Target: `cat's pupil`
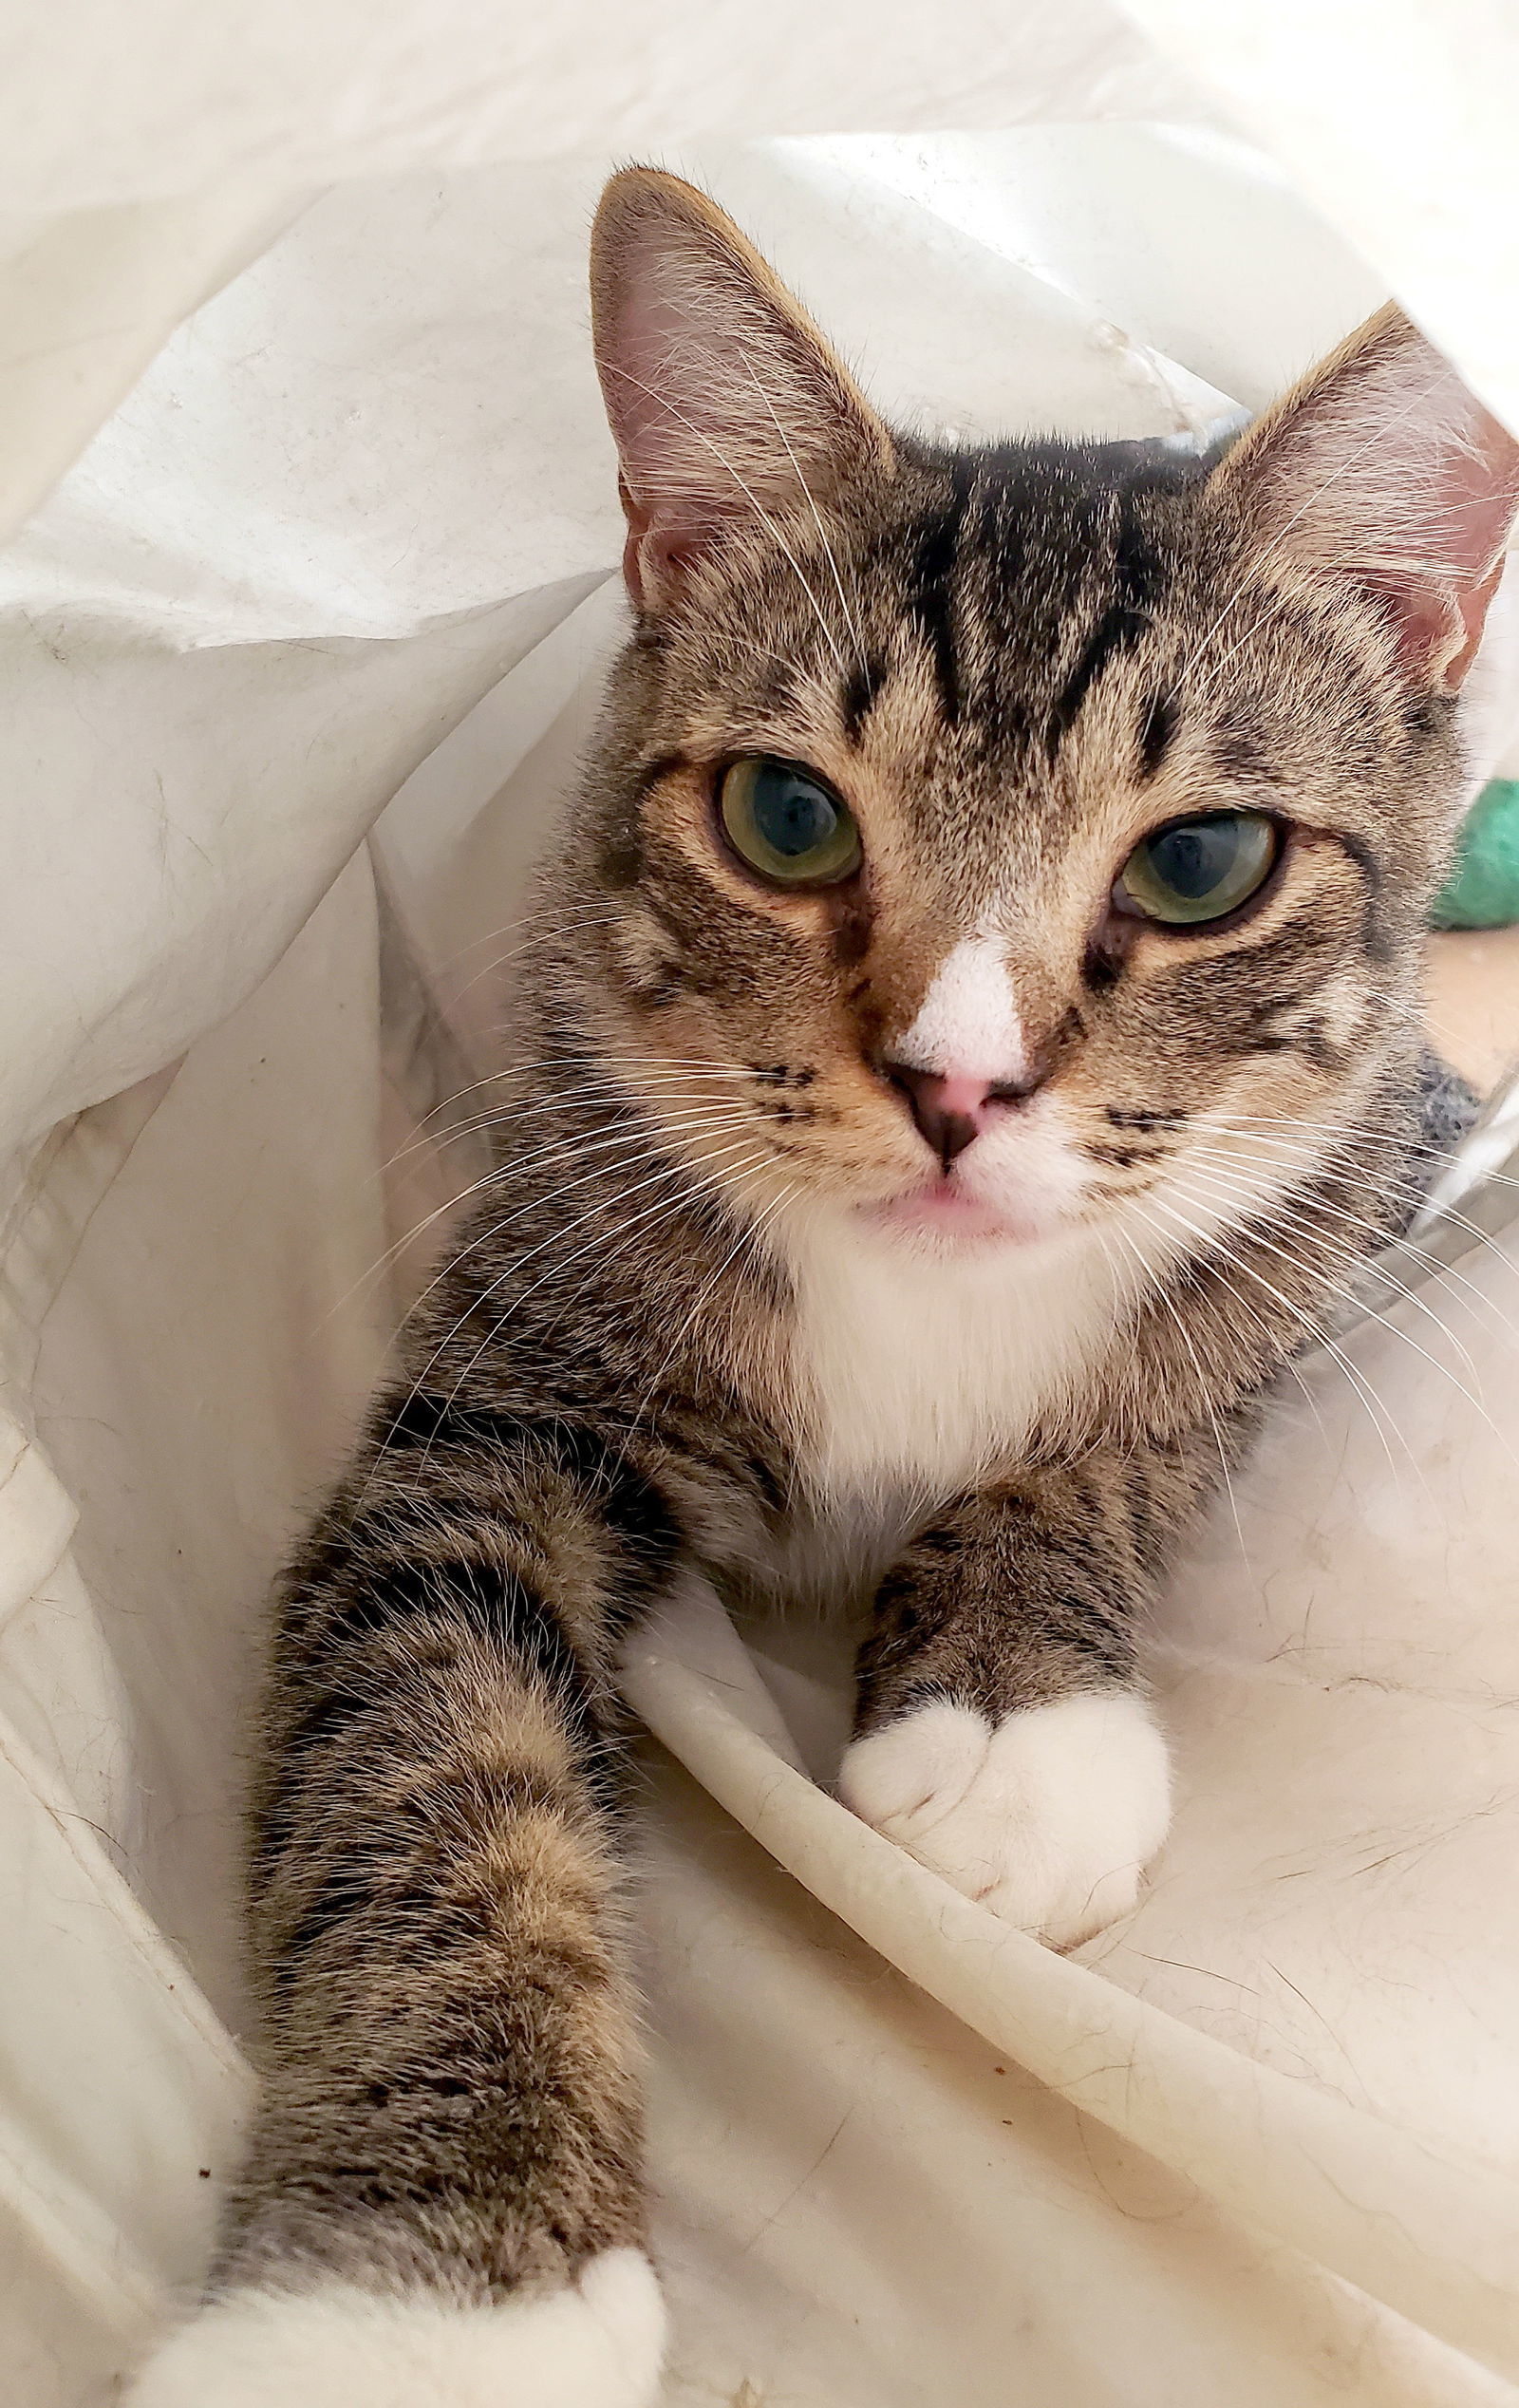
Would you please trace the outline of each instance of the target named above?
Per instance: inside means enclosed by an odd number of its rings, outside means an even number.
[[[1169,830],[1152,841],[1150,849],[1152,869],[1164,885],[1179,897],[1197,902],[1213,893],[1227,878],[1239,854],[1242,834],[1239,819],[1230,814],[1212,818],[1196,820]]]
[[[837,827],[838,809],[819,787],[778,763],[760,768],[755,785],[752,809],[755,825],[767,843],[788,859],[799,859],[827,842]]]

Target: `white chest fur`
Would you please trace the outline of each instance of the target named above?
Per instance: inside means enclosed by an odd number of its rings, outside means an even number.
[[[957,1258],[920,1255],[844,1223],[812,1220],[786,1246],[797,1299],[794,1362],[804,1418],[802,1458],[809,1483],[821,1502],[905,1496],[925,1499],[957,1492],[995,1461],[1016,1453],[1041,1414],[1059,1407],[1112,1343],[1123,1304],[1118,1276],[1100,1248],[1083,1232],[1037,1246],[972,1251]]]

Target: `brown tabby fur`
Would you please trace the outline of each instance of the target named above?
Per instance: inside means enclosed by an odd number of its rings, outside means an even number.
[[[1003,1713],[1070,1691],[1135,1683],[1135,1623],[1271,1381],[1331,1319],[1361,1261],[1405,1223],[1423,1180],[1437,1081],[1420,1037],[1420,930],[1448,853],[1462,771],[1453,683],[1461,632],[1447,611],[1415,676],[1377,577],[1328,573],[1288,539],[1303,484],[1275,463],[1323,379],[1217,465],[1145,445],[1026,442],[964,452],[888,434],[727,221],[671,179],[635,174],[613,183],[597,233],[596,317],[616,423],[620,295],[649,248],[717,325],[738,312],[807,489],[788,481],[760,403],[728,410],[748,475],[701,504],[699,458],[666,530],[629,471],[630,579],[641,606],[542,895],[534,972],[499,1107],[500,1175],[414,1322],[359,1458],[289,1576],[269,1691],[253,1895],[267,2088],[249,2169],[234,2203],[217,2283],[334,2271],[436,2283],[462,2299],[552,2279],[642,2231],[637,2052],[620,1928],[616,1651],[632,1620],[691,1562],[732,1583],[785,1589],[809,1546],[861,1544],[890,1556],[860,1669],[862,1730],[932,1697]],[[1200,1186],[1222,1209],[1195,1244],[1172,1221],[1088,1366],[958,1488],[836,1500],[822,1478],[784,1231],[810,1200],[869,1201],[923,1176],[924,1144],[881,1064],[990,890],[1004,899],[1007,957],[1045,1078],[1079,1131],[1095,1227],[1175,1180],[1211,1111]],[[1291,831],[1268,891],[1228,923],[1177,937],[1100,908],[1127,850],[1160,820],[1231,801],[1282,813]],[[723,762],[757,751],[812,764],[848,800],[864,832],[868,875],[819,894],[767,889],[715,834],[713,782]],[[1389,312],[1329,370],[1354,379],[1417,340]]]

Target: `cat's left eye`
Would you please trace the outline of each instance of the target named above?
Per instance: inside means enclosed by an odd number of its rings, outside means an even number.
[[[796,886],[835,884],[853,875],[863,857],[857,825],[846,806],[822,781],[802,767],[766,755],[736,760],[722,775],[718,804],[728,842],[746,864],[774,883]]]
[[[1282,838],[1278,824],[1266,815],[1247,811],[1222,811],[1172,822],[1151,833],[1133,850],[1116,884],[1113,900],[1118,910],[1175,928],[1199,927],[1224,917],[1242,906],[1266,883],[1280,855]]]

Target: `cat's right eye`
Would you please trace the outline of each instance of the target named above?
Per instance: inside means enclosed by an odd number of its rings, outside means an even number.
[[[801,766],[766,755],[734,761],[723,774],[719,792],[719,810],[728,843],[745,864],[772,882],[789,886],[834,885],[855,874],[863,854],[857,825],[846,806],[820,779]]]
[[[1172,821],[1142,839],[1130,856],[1114,889],[1114,905],[1121,912],[1177,929],[1202,928],[1235,912],[1266,882],[1283,848],[1278,822],[1259,812],[1231,809]]]

